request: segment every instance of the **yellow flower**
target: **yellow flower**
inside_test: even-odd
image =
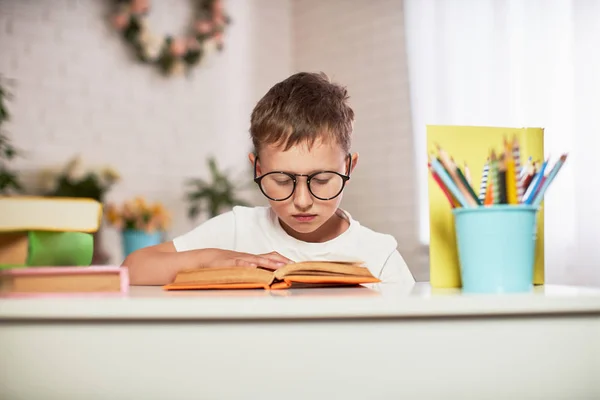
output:
[[[134,198],[133,203],[136,211],[143,214],[148,208],[147,203],[144,198],[138,196]]]
[[[166,213],[166,212],[162,204],[157,202],[158,203],[153,204],[150,211],[151,211],[152,215],[162,215]]]
[[[134,201],[130,200],[129,200],[124,203],[123,208],[123,218],[128,221],[135,219],[137,214],[138,214],[137,205]]]
[[[106,206],[106,217],[108,221],[112,224],[113,224],[117,223],[115,222],[121,218],[117,209],[113,204],[110,204]]]
[[[123,228],[125,224],[123,220],[123,219],[118,216],[117,216],[112,223],[113,226],[118,230],[124,229]]]

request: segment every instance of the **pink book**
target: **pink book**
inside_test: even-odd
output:
[[[64,267],[35,267],[17,268],[0,271],[0,296],[4,297],[61,296],[101,296],[122,295],[128,293],[129,283],[128,268],[118,266],[102,266],[76,267],[66,266]]]

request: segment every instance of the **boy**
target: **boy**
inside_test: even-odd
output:
[[[194,267],[233,266],[275,269],[293,261],[356,259],[362,260],[375,276],[386,282],[414,283],[414,279],[396,248],[397,244],[392,236],[374,232],[362,226],[347,213],[339,208],[343,190],[357,164],[358,153],[350,154],[351,136],[355,114],[348,104],[348,97],[346,89],[329,81],[325,74],[298,73],[273,86],[258,103],[252,113],[250,130],[255,152],[248,155],[254,169],[255,181],[269,201],[270,207],[239,207],[209,220],[192,230],[168,242],[135,251],[122,264],[129,267],[131,284],[136,285],[162,285],[171,282],[179,270]]]

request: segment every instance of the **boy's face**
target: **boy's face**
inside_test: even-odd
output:
[[[258,162],[256,166],[256,172],[257,178],[272,171],[281,171],[293,174],[303,174],[308,175],[322,171],[334,171],[343,175],[352,174],[348,171],[349,163],[349,157],[337,143],[324,142],[317,140],[309,150],[307,144],[299,144],[284,152],[281,147],[270,145],[261,148]],[[293,194],[288,198],[282,201],[269,200],[270,205],[279,218],[287,227],[300,234],[309,234],[315,232],[331,218],[339,207],[343,193],[331,200],[322,200],[312,195],[307,186],[307,176],[296,177],[296,185]],[[311,182],[311,190],[320,197],[326,198],[328,195],[319,195],[320,191],[326,192],[328,186],[334,185],[335,180],[340,177],[329,175],[334,178],[329,181],[325,179],[319,180],[320,176],[315,177]],[[274,191],[284,192],[292,189],[293,184],[286,180],[286,175],[281,175],[270,180],[267,184],[272,185]],[[352,157],[352,169],[354,169],[359,155],[355,153]],[[251,153],[248,158],[254,165],[255,156]]]

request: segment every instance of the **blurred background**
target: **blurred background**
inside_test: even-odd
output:
[[[145,1],[83,0],[0,0],[0,69],[2,92],[0,128],[3,132],[0,189],[14,193],[94,196],[109,205],[135,200],[170,216],[165,240],[179,235],[234,204],[267,204],[251,183],[249,119],[253,106],[272,85],[298,71],[322,71],[348,88],[357,117],[352,150],[360,152],[361,160],[341,205],[365,226],[393,235],[417,280],[428,280],[428,225],[425,124],[538,126],[546,128],[546,153],[570,152],[569,162],[546,197],[546,269],[549,282],[600,284],[600,217],[595,210],[598,194],[596,152],[597,144],[599,76],[600,2],[557,0],[227,0],[219,1],[165,0]],[[122,262],[121,226],[117,218],[105,221],[98,235],[98,258],[109,264]]]

